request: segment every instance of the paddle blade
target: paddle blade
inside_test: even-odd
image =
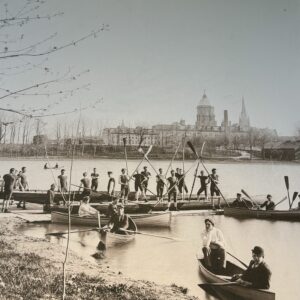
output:
[[[294,201],[296,198],[298,194],[298,192],[294,192],[292,200]]]
[[[153,146],[151,145],[150,145],[145,155],[146,157],[151,151]]]
[[[202,153],[206,142],[204,141],[201,148],[200,157],[202,157]]]
[[[126,138],[123,138],[123,142],[125,148],[126,145]]]
[[[241,189],[241,191],[244,195],[250,199],[252,198],[247,194],[247,192],[245,190]]]
[[[187,144],[190,148],[194,154],[198,156],[194,147],[190,141],[187,141]]]
[[[285,184],[288,191],[289,189],[289,177],[288,176],[284,176]]]

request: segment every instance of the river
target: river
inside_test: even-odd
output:
[[[201,282],[196,258],[196,254],[200,248],[200,235],[204,228],[204,215],[178,215],[172,219],[172,226],[170,230],[142,230],[151,233],[179,237],[182,241],[171,241],[163,239],[138,235],[135,241],[126,245],[108,250],[105,258],[97,262],[108,266],[136,279],[144,279],[166,284],[174,284],[188,288],[190,294],[198,296],[202,299],[214,299],[199,288],[197,284]],[[238,220],[230,217],[220,216],[213,216],[216,226],[222,230],[225,236],[229,252],[237,256],[243,261],[247,263],[251,260],[251,249],[256,245],[262,246],[265,251],[265,259],[272,271],[271,287],[276,293],[276,299],[282,300],[286,299],[293,300],[299,299],[298,284],[300,253],[300,242],[299,238],[300,222],[252,220]],[[242,188],[252,195],[265,195],[269,193],[273,195],[273,200],[277,202],[286,195],[286,190],[283,176],[288,174],[290,181],[290,188],[291,194],[295,191],[300,191],[297,180],[300,176],[300,169],[297,164],[285,163],[207,163],[206,167],[210,170],[214,166],[220,176],[220,188],[225,195],[232,196]],[[2,176],[11,166],[19,169],[23,166],[27,166],[30,189],[47,189],[60,172],[58,171],[43,170],[44,161],[6,161],[1,162],[0,172]],[[100,189],[105,190],[107,183],[106,171],[110,170],[119,175],[119,170],[126,165],[123,160],[76,160],[73,165],[72,180],[77,185],[84,171],[91,173],[93,167],[97,167],[100,177]],[[71,248],[91,261],[98,239],[98,232],[87,232],[78,234],[72,234]],[[46,232],[66,229],[62,225],[24,225],[20,230],[27,234],[43,237]],[[165,171],[168,166],[168,161],[151,161],[155,168],[162,167]],[[130,160],[128,166],[130,171],[134,170],[139,161]],[[185,166],[186,171],[193,165],[190,174],[194,174],[195,164],[186,161]],[[69,171],[70,167],[70,161],[57,162]],[[65,243],[65,239],[61,238],[51,237],[51,241],[57,243]],[[193,179],[190,175],[186,180],[189,188],[192,184]],[[150,182],[150,189],[155,190],[155,181],[153,178]],[[182,162],[174,162],[173,168],[182,167]],[[155,173],[148,164],[143,162],[142,166],[147,165],[154,178]],[[287,201],[278,206],[278,208],[287,208]],[[197,190],[200,184],[196,181]]]

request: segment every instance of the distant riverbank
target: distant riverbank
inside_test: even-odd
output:
[[[24,222],[12,216],[0,214],[0,268],[1,272],[0,281],[0,287],[1,299],[62,299],[63,278],[62,274],[62,263],[64,259],[65,248],[60,245],[51,243],[45,239],[40,239],[24,235],[18,233],[17,228]],[[82,258],[70,251],[68,259],[66,283],[66,299],[88,299],[117,300],[130,299],[134,300],[167,299],[197,300],[198,298],[186,295],[187,289],[175,285],[169,286],[160,285],[147,281],[134,280],[127,278],[119,271],[110,269],[109,264],[93,263]]]

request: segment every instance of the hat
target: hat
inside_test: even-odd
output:
[[[159,168],[159,171],[162,171],[162,168]]]
[[[124,205],[122,203],[118,203],[117,206],[117,208],[124,208]]]
[[[258,256],[262,256],[262,257],[264,256],[264,252],[263,248],[262,248],[259,246],[255,246],[252,250],[252,252]]]
[[[241,196],[241,193],[238,193],[235,195],[240,196]]]
[[[207,218],[205,219],[205,223],[209,222],[210,223],[214,226],[214,222],[211,220],[213,219]]]
[[[216,168],[213,168],[212,171],[216,171]]]
[[[121,172],[125,171],[124,167],[123,169],[122,167]]]
[[[145,169],[148,167],[146,166],[142,167]]]
[[[267,198],[271,198],[273,197],[269,194],[268,193]]]

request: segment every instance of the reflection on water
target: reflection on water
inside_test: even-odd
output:
[[[174,241],[141,235],[137,235],[135,241],[118,247],[108,249],[105,259],[96,261],[90,255],[96,252],[96,247],[99,240],[98,233],[91,231],[71,234],[71,249],[93,262],[106,265],[113,269],[133,278],[153,281],[164,284],[175,284],[188,288],[190,294],[196,295],[203,299],[215,299],[196,285],[203,281],[199,273],[196,255],[200,247],[200,235],[204,227],[204,216],[182,216],[173,217],[171,229],[144,229],[140,231],[163,235],[180,237],[182,241]],[[295,222],[252,220],[238,220],[233,218],[221,216],[213,216],[216,226],[222,229],[228,245],[228,250],[247,264],[251,258],[251,249],[256,245],[262,246],[265,250],[265,259],[273,273],[271,282],[272,288],[276,293],[276,299],[299,300],[298,287],[298,273],[300,257],[298,232],[300,231],[300,223]],[[24,233],[42,237],[47,232],[61,231],[66,230],[65,226],[48,224],[50,225],[24,225],[21,229]],[[50,236],[50,241],[56,243],[65,243],[67,239]]]

